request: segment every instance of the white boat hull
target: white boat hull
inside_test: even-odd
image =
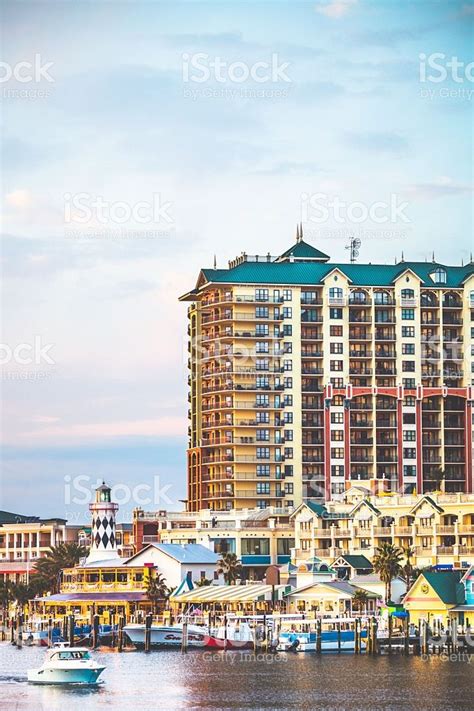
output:
[[[93,664],[95,666],[87,667],[73,667],[70,665],[66,668],[52,668],[45,667],[28,671],[28,682],[38,684],[87,684],[85,685],[97,684],[100,675],[106,667]]]
[[[172,626],[152,626],[150,630],[150,645],[153,647],[181,647],[183,638],[182,626]],[[193,625],[188,625],[188,647],[202,647],[206,646],[208,638],[208,634],[207,630]],[[124,631],[134,645],[140,648],[145,646],[145,638],[146,630],[145,625],[140,624],[135,625],[131,624],[124,627]]]

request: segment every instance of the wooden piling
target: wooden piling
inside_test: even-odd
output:
[[[428,628],[426,620],[422,620],[421,623],[420,635],[421,639],[420,645],[421,649],[421,653],[426,655],[428,652]]]
[[[182,630],[182,652],[185,653],[187,652],[188,644],[188,623],[186,619],[183,623]]]
[[[145,652],[149,652],[151,647],[151,632],[152,618],[152,614],[148,613],[145,619]],[[184,624],[183,626],[183,640],[184,638]]]
[[[118,640],[118,651],[122,653],[123,647],[123,636],[124,618],[122,614],[119,618]]]
[[[392,651],[392,644],[393,624],[393,619],[389,612],[388,621],[388,654],[391,655]]]
[[[339,619],[336,624],[337,624],[337,639],[338,649],[338,653],[341,653],[341,622]]]
[[[356,618],[354,624],[354,654],[361,654],[361,622],[360,618]]]
[[[74,647],[74,641],[75,623],[75,619],[74,614],[70,614],[69,617],[69,629],[68,638],[69,646]]]
[[[16,638],[18,648],[21,649],[22,645],[23,637],[23,614],[19,614],[18,616],[17,631],[17,640]]]
[[[318,618],[316,628],[317,632],[316,645],[316,650],[317,654],[321,654],[322,650],[322,622],[321,618]]]
[[[92,633],[92,646],[95,650],[98,647],[100,634],[99,623],[100,619],[98,614],[94,614],[93,618]]]
[[[410,628],[409,615],[407,612],[407,616],[404,619],[403,623],[404,635],[404,653],[407,657],[409,654],[410,646],[410,638],[409,640]]]

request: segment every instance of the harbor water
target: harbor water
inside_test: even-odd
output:
[[[96,652],[93,656],[107,667],[102,676],[104,682],[95,688],[37,686],[26,683],[26,670],[42,665],[47,650],[37,647],[25,647],[19,650],[7,643],[0,643],[0,709],[11,711],[97,711],[138,711],[192,709],[357,709],[455,711],[474,708],[474,655],[459,654],[450,659],[446,656],[417,657],[328,654],[320,656],[310,653],[266,655],[249,652],[216,652],[197,650],[184,654],[179,651],[129,652]]]

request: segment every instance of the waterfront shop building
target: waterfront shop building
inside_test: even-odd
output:
[[[445,494],[470,494],[473,490],[473,427],[472,414],[474,366],[474,263],[451,267],[432,261],[415,262],[402,259],[394,264],[332,263],[329,256],[304,241],[300,227],[295,244],[278,256],[253,256],[243,253],[225,268],[202,268],[194,287],[180,299],[189,303],[189,424],[187,508],[191,511],[299,506],[304,500],[331,500],[353,484],[361,484],[374,491],[427,494],[442,487]]]
[[[465,603],[465,591],[461,581],[464,572],[458,570],[422,572],[407,593],[403,605],[410,615],[410,621],[417,625],[421,620],[427,621],[430,627],[441,624],[446,628],[454,609]]]
[[[312,613],[319,616],[330,617],[349,617],[355,613],[360,614],[360,608],[353,603],[357,591],[364,591],[367,597],[364,609],[365,614],[374,615],[377,611],[377,602],[380,598],[379,594],[363,587],[360,587],[346,581],[338,580],[310,583],[292,590],[286,594],[287,613]]]

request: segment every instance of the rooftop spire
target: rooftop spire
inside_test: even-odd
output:
[[[214,261],[213,266],[214,270],[217,269],[217,261],[216,254],[214,254]]]

